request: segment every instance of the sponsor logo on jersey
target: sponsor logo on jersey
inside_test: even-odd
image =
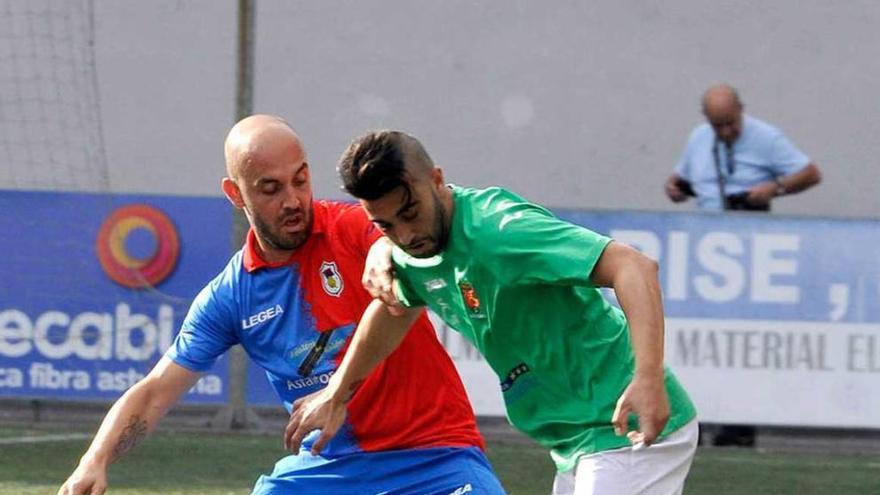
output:
[[[295,358],[304,354],[310,351],[315,344],[316,340],[310,340],[298,345],[293,349],[288,352],[288,358]]]
[[[293,380],[287,380],[287,390],[298,390],[311,387],[318,385],[325,386],[327,385],[335,370],[331,370],[322,374],[300,378]]]
[[[242,319],[242,328],[246,330],[271,319],[283,313],[283,310],[279,303],[277,305],[250,316],[246,319]]]
[[[288,358],[293,359],[303,355],[312,350],[312,349],[316,344],[316,339],[313,339],[300,344],[288,352]],[[343,339],[338,339],[330,342],[326,345],[325,352],[333,352],[342,348],[346,341]]]
[[[315,342],[308,354],[299,366],[297,371],[301,377],[310,375],[326,350],[328,342],[332,336],[334,329],[330,329],[321,333],[320,337]]]
[[[481,302],[472,284],[464,280],[458,283],[465,304],[469,311],[473,315],[482,315]]]
[[[472,485],[469,483],[467,483],[447,495],[462,495],[473,491]]]
[[[321,265],[319,270],[323,288],[327,294],[338,297],[343,289],[343,280],[338,270],[338,268],[335,262],[324,261]]]
[[[433,279],[428,281],[424,284],[427,291],[431,292],[439,290],[445,288],[447,285],[445,280],[439,278],[437,279]]]
[[[530,369],[528,365],[524,363],[520,363],[511,370],[507,375],[506,379],[500,383],[502,392],[504,392],[511,388],[514,384],[521,376],[530,371]]]

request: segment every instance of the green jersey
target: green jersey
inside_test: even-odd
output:
[[[549,448],[559,471],[572,469],[581,455],[628,446],[628,438],[614,434],[611,420],[616,402],[633,377],[634,363],[627,322],[621,310],[608,303],[590,279],[593,268],[611,239],[558,219],[547,210],[498,187],[481,190],[453,187],[454,207],[451,229],[445,251],[431,258],[416,258],[395,247],[393,255],[398,277],[398,295],[405,306],[428,306],[479,350],[499,378],[509,422],[534,440]],[[665,381],[672,412],[663,437],[695,418],[695,409],[686,393],[668,368]]]

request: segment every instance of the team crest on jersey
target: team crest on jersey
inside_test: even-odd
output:
[[[335,262],[330,262],[324,261],[320,267],[320,274],[323,288],[330,296],[339,296],[343,289],[343,280],[338,270],[338,268]]]
[[[465,280],[463,280],[458,284],[465,304],[472,315],[481,315],[482,313],[481,303],[475,289],[474,289],[473,285]]]

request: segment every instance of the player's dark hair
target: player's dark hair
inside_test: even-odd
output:
[[[410,168],[417,167],[433,168],[433,163],[418,140],[400,131],[381,130],[369,132],[355,139],[348,147],[341,157],[338,170],[344,189],[354,197],[366,200],[376,200],[401,186],[409,191],[407,160],[410,160]]]

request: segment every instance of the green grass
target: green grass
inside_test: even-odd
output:
[[[163,494],[185,495],[208,494],[212,495],[248,493],[256,478],[264,471],[268,471],[282,454],[279,439],[262,436],[179,433],[161,433],[150,438],[109,470],[110,493],[130,495]],[[88,440],[68,440],[29,444],[0,445],[0,495],[54,494],[67,475],[74,469],[79,457],[87,446]]]
[[[686,486],[685,495],[713,494],[718,495],[776,495],[781,494],[814,495],[880,494],[880,457],[836,454],[823,455],[814,453],[763,453],[748,449],[716,449],[699,449]]]
[[[248,494],[257,476],[270,470],[277,459],[284,455],[278,437],[269,436],[203,433],[159,433],[146,441],[120,462],[112,467],[110,473],[110,493],[116,495],[207,495]],[[880,494],[880,458],[864,456],[762,453],[747,449],[705,449],[699,451],[685,491],[686,495],[783,494],[810,495],[829,494]],[[0,495],[33,495],[54,494],[62,481],[73,468],[87,444],[87,440],[78,439],[24,444],[0,444]],[[521,442],[489,439],[489,457],[511,495],[549,494],[554,472],[548,455],[540,449]],[[0,438],[49,433],[22,430],[0,429]]]

